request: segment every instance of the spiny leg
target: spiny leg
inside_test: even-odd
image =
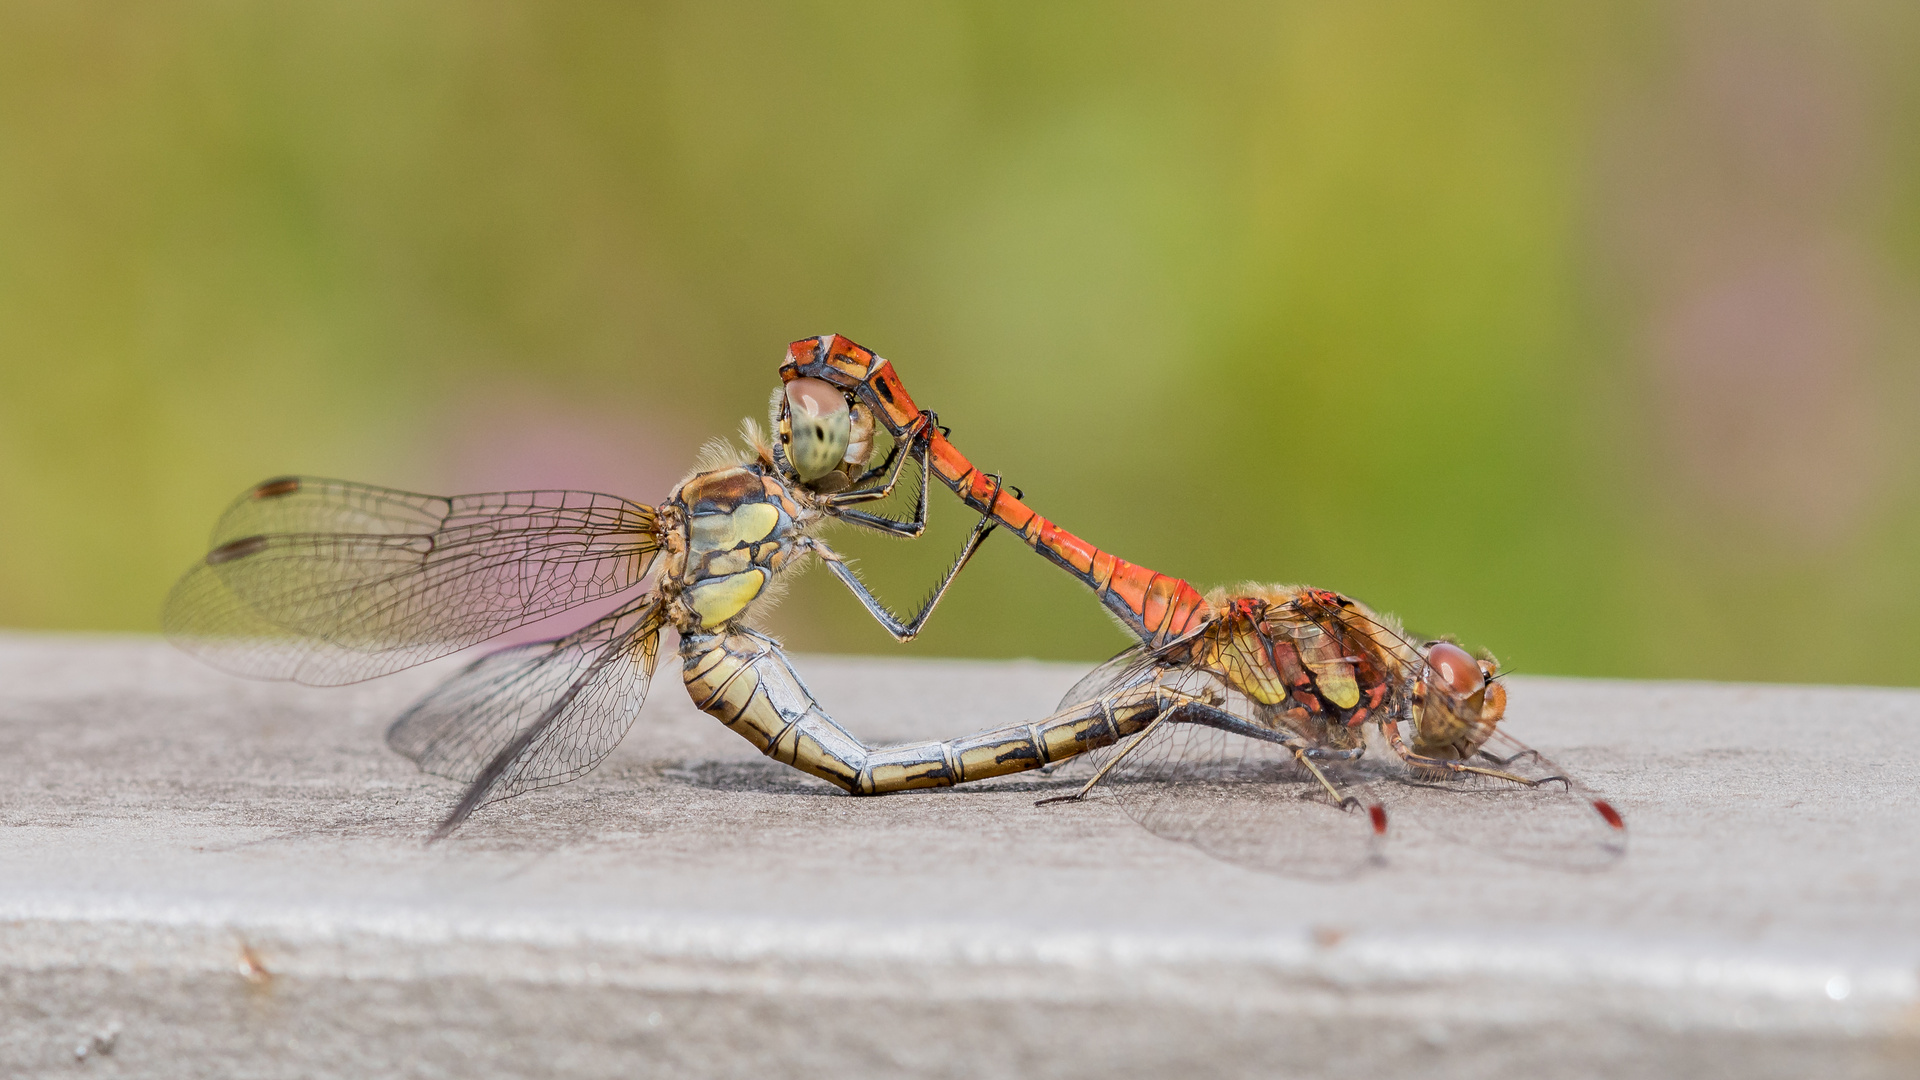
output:
[[[1297,762],[1309,772],[1341,809],[1356,809],[1361,805],[1360,800],[1353,796],[1341,792],[1313,760],[1308,747],[1293,747],[1292,750]]]
[[[888,457],[891,475],[882,487],[855,490],[828,497],[826,501],[837,519],[865,528],[904,538],[917,538],[924,534],[928,516],[931,455],[921,454],[920,480],[916,509],[911,520],[904,521],[886,516],[848,508],[852,505],[889,495],[897,483],[906,459],[900,452],[907,442],[896,442]],[[916,426],[915,433],[926,425]]]
[[[845,558],[818,540],[809,541],[808,546],[820,556],[834,575],[849,588],[873,617],[897,640],[903,642],[911,641],[919,632],[954,580],[997,524],[989,517],[983,516],[976,525],[962,551],[917,613],[909,620],[903,621],[886,607],[845,563]]]
[[[1259,740],[1281,745],[1292,753],[1296,761],[1310,773],[1341,809],[1357,809],[1363,805],[1358,798],[1342,791],[1315,761],[1352,760],[1364,754],[1364,748],[1337,750],[1319,746],[1301,735],[1273,730],[1254,724],[1228,711],[1207,703],[1196,703],[1185,708],[1186,720]],[[1382,827],[1385,812],[1376,807],[1368,807],[1376,812],[1376,829]]]
[[[1529,748],[1504,758],[1498,756],[1483,749],[1479,751],[1479,756],[1483,757],[1501,767],[1508,766],[1521,759],[1530,757],[1538,761],[1545,761],[1538,751]]]
[[[922,419],[896,443],[882,467],[891,467],[885,483],[873,487],[853,489],[826,496],[825,500],[830,507],[839,508],[884,499],[891,495],[902,474],[906,461],[917,456],[922,463],[921,508],[923,516],[926,503],[926,483],[930,466],[931,455],[906,453],[901,452],[903,446],[909,446],[918,439],[931,419],[931,414],[923,414]]]
[[[948,429],[938,424],[936,416],[930,412],[924,412],[925,423],[916,422],[895,436],[887,455],[880,463],[869,468],[850,483],[850,490],[865,490],[864,486],[893,470],[896,456],[904,451],[922,431],[940,430],[944,435]]]
[[[1481,775],[1531,788],[1556,780],[1570,790],[1570,780],[1561,774],[1538,778],[1529,778],[1502,770],[1470,765],[1456,759],[1437,758],[1415,753],[1406,746],[1397,724],[1392,722],[1382,725],[1390,747],[1403,762],[1413,767],[1455,774],[1470,774]]]

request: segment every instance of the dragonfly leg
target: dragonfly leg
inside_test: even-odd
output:
[[[1296,761],[1308,771],[1341,809],[1358,809],[1361,805],[1359,799],[1340,790],[1329,778],[1322,769],[1310,756],[1306,748],[1295,748],[1293,751]]]
[[[932,414],[923,414],[922,419],[896,442],[881,468],[891,470],[885,482],[876,486],[852,489],[826,496],[824,501],[831,507],[842,508],[861,503],[882,500],[892,494],[902,474],[906,461],[915,457],[920,458],[922,476],[920,504],[920,513],[923,520],[926,506],[926,484],[930,470],[930,454],[902,453],[902,448],[911,446],[926,428]]]
[[[834,509],[834,516],[839,520],[872,530],[903,538],[917,538],[923,536],[928,518],[931,455],[924,454],[920,456],[921,472],[916,508],[912,519],[904,521],[886,516],[847,508],[853,504],[875,498],[882,498],[891,493],[905,459],[892,466],[893,475],[882,488],[853,491],[830,497],[828,501]],[[889,462],[894,461],[903,443],[897,443],[889,455]],[[925,419],[930,419],[932,414],[926,414]]]
[[[901,452],[906,452],[920,431],[947,430],[937,423],[937,418],[930,411],[924,414],[925,424],[910,424],[895,433],[893,429],[898,425],[886,425],[893,438],[893,444],[885,458],[878,464],[869,468],[850,483],[850,491],[860,491],[880,477],[894,471],[896,458]]]
[[[1455,775],[1468,774],[1486,776],[1531,788],[1557,781],[1570,790],[1571,784],[1569,778],[1562,775],[1530,778],[1500,769],[1469,765],[1457,759],[1439,758],[1415,753],[1406,746],[1395,722],[1382,725],[1390,747],[1401,760],[1411,766]],[[1527,754],[1522,753],[1500,764],[1507,764]]]
[[[901,643],[911,641],[919,632],[951,584],[997,524],[991,518],[981,517],[961,552],[919,610],[911,619],[903,621],[877,598],[840,555],[819,540],[808,540],[808,547],[821,557],[829,569],[856,597],[876,620]]]
[[[906,539],[915,539],[923,535],[925,527],[925,507],[923,503],[914,521],[901,521],[881,515],[854,510],[844,510],[835,515],[838,520],[874,531]]]
[[[1338,750],[1320,746],[1303,736],[1291,732],[1266,728],[1249,722],[1233,713],[1202,701],[1185,708],[1185,720],[1283,746],[1292,753],[1297,763],[1307,770],[1342,810],[1355,810],[1363,807],[1361,800],[1341,789],[1316,762],[1355,760],[1364,753],[1364,747]],[[1384,828],[1384,809],[1376,805],[1365,806],[1374,817],[1377,831]]]

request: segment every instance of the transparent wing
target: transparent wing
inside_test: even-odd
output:
[[[1166,686],[1223,704],[1203,719],[1172,718],[1089,754],[1071,773],[1101,777],[1090,797],[1111,799],[1139,824],[1162,838],[1188,844],[1224,861],[1293,878],[1324,879],[1346,878],[1378,861],[1384,820],[1373,817],[1378,798],[1344,761],[1318,758],[1307,765],[1283,742],[1296,734],[1277,727],[1241,695],[1225,692],[1215,675],[1192,668],[1156,668],[1149,652],[1145,663],[1124,653],[1086,679],[1099,693],[1122,694],[1158,679]]]
[[[1513,861],[1568,870],[1604,869],[1626,854],[1627,834],[1624,819],[1603,796],[1574,779],[1550,760],[1505,733],[1496,731],[1468,764],[1507,776],[1484,773],[1442,774],[1400,766],[1393,775],[1399,783],[1381,786],[1397,829],[1404,828],[1409,836],[1427,833]]]
[[[1117,691],[1138,686],[1150,681],[1161,666],[1152,649],[1143,644],[1127,648],[1101,664],[1074,684],[1060,700],[1055,712],[1064,711]]]
[[[171,591],[162,614],[163,629],[175,643],[214,666],[236,674],[322,685],[358,682],[459,651],[516,627],[639,584],[658,548],[653,508],[611,496],[576,491],[531,491],[436,497],[332,480],[288,477],[265,482],[237,500],[216,526],[210,551]]]
[[[590,771],[626,734],[642,706],[657,657],[665,610],[657,597],[645,597],[564,638],[506,648],[483,657],[425,697],[395,721],[387,733],[388,744],[428,772],[467,783],[469,788],[435,834],[446,835],[479,807],[539,788],[566,783]]]

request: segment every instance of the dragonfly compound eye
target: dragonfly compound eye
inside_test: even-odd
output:
[[[802,481],[813,481],[832,471],[843,462],[849,445],[852,421],[848,401],[838,389],[820,379],[798,378],[787,383],[785,389],[792,438],[786,449],[787,458]]]
[[[1435,682],[1455,696],[1467,697],[1481,690],[1485,683],[1485,676],[1479,663],[1462,648],[1447,642],[1439,642],[1428,648],[1427,660],[1435,675]]]

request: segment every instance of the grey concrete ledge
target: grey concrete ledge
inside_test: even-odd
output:
[[[1030,781],[860,800],[770,763],[693,708],[666,671],[632,736],[588,779],[485,810],[449,843],[420,843],[456,791],[383,748],[384,723],[439,671],[335,691],[250,683],[213,673],[152,640],[0,634],[0,1076],[982,1075],[1457,1076],[1920,1076],[1920,692],[1515,679],[1511,729],[1608,793],[1629,818],[1634,848],[1618,868],[1595,875],[1536,870],[1470,854],[1401,860],[1353,882],[1319,884],[1248,872],[1146,834],[1110,804],[1035,809]],[[939,737],[1045,713],[1082,667],[803,657],[800,669],[835,715],[868,740]]]

